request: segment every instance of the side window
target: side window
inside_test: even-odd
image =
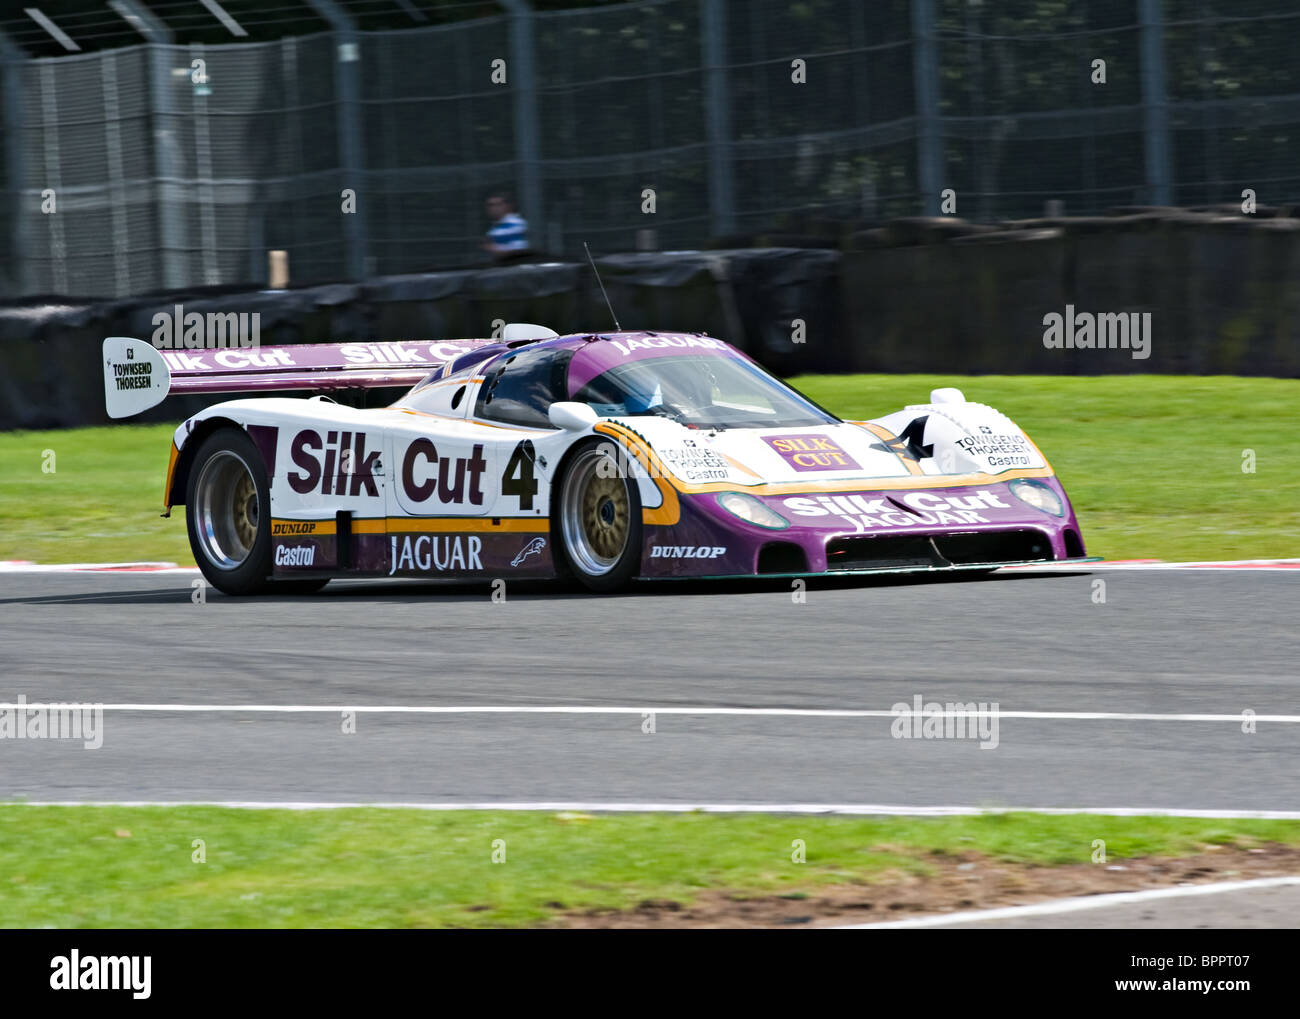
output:
[[[480,387],[475,413],[480,418],[512,424],[536,427],[551,427],[547,412],[551,403],[563,399],[563,383],[568,362],[573,352],[569,350],[550,348],[525,348],[500,359],[488,367],[484,383]]]
[[[463,400],[465,392],[474,375],[473,367],[461,371],[459,374],[441,378],[436,372],[394,403],[394,407],[406,407],[425,412],[437,414],[446,414],[457,409]]]

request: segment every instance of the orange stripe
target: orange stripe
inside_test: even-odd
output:
[[[439,532],[465,532],[515,534],[546,534],[551,528],[550,517],[495,517],[499,522],[495,525],[492,517],[441,517],[375,516],[352,520],[352,534],[388,534],[392,532],[426,533]],[[270,533],[277,538],[316,538],[323,534],[338,534],[338,523],[333,520],[292,520],[276,517],[270,524]],[[277,525],[299,526],[310,524],[312,529],[294,533],[276,534]]]
[[[548,533],[550,528],[549,518],[543,517],[527,518],[494,518],[471,518],[423,518],[390,517],[357,520],[353,522],[353,533],[430,533],[453,532],[498,533]]]
[[[169,516],[172,505],[171,493],[175,470],[179,455],[179,450],[173,438],[165,480],[164,499],[164,516]]]
[[[1028,435],[1022,432],[1025,436],[1029,444],[1042,460],[1048,473],[1050,477],[1054,472],[1049,461]]]
[[[719,454],[736,470],[755,478],[761,480],[761,476],[744,465],[734,458],[724,453]]]
[[[366,534],[384,534],[392,532],[429,533],[437,532],[518,533],[549,533],[549,518],[495,518],[499,523],[493,523],[493,518],[421,518],[387,517],[353,519],[351,532]],[[272,522],[272,535],[277,539],[317,537],[337,534],[336,520],[304,520],[276,518]],[[275,534],[276,525],[300,526],[313,525],[310,531]]]
[[[661,507],[650,509],[643,508],[643,524],[672,525],[680,521],[680,505],[677,493],[676,482],[668,479],[668,469],[659,459],[650,446],[641,436],[625,426],[609,421],[602,421],[593,426],[595,430],[620,439],[646,470],[660,491],[663,499]],[[720,490],[729,490],[726,485]]]
[[[893,452],[904,465],[911,475],[920,475],[924,473],[917,462],[905,457],[896,449],[889,444],[899,439],[882,426],[869,422],[849,422],[864,428],[882,440],[888,449]]]

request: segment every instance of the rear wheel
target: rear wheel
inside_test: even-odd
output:
[[[638,488],[623,449],[610,440],[592,439],[578,446],[570,456],[560,487],[558,511],[562,554],[569,571],[588,589],[603,592],[621,588],[639,571],[642,537],[641,506]]]
[[[187,489],[187,528],[194,557],[205,578],[218,589],[230,595],[252,594],[266,588],[271,570],[270,502],[265,466],[257,447],[241,429],[229,427],[217,430],[201,443],[191,469]]]

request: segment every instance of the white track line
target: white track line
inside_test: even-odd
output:
[[[1241,722],[1248,717],[1255,722],[1300,724],[1300,715],[1273,714],[1207,713],[1087,712],[1009,710],[993,709],[925,711],[878,709],[821,709],[696,706],[489,705],[313,705],[133,703],[94,704],[78,702],[71,707],[93,707],[105,712],[164,713],[310,714],[339,714],[345,712],[361,714],[439,715],[506,714],[535,715],[633,715],[846,718],[980,718],[1089,721]],[[25,702],[0,702],[0,710],[67,710],[70,703]]]
[[[825,929],[910,929],[949,926],[954,924],[1062,914],[1158,900],[1300,885],[1300,875],[1238,881],[1095,895],[1051,900],[1029,905],[950,913],[897,921],[865,924],[841,925]]]
[[[431,811],[495,811],[514,812],[770,814],[927,817],[980,816],[1026,813],[1055,816],[1083,814],[1116,817],[1153,817],[1221,819],[1300,820],[1300,810],[1234,810],[1134,807],[995,807],[809,803],[696,803],[617,801],[511,801],[419,802],[203,800],[77,800],[55,801],[0,801],[5,806],[70,807],[210,807],[255,810],[296,810],[377,809]]]

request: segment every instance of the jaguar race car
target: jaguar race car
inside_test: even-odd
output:
[[[544,327],[512,323],[498,340],[371,342],[209,350],[159,350],[139,340],[113,336],[103,342],[106,403],[112,418],[138,413],[174,393],[311,391],[311,398],[257,395],[212,405],[176,429],[164,489],[165,514],[183,504],[194,557],[207,580],[227,594],[316,589],[333,577],[508,578],[573,577],[594,591],[614,590],[637,578],[796,576],[861,572],[969,569],[1085,557],[1080,529],[1065,492],[1035,444],[1008,417],[949,388],[930,392],[929,401],[868,421],[842,421],[775,378],[730,344],[702,334],[642,331],[559,336]],[[410,386],[391,407],[363,409],[335,400],[345,390]]]

